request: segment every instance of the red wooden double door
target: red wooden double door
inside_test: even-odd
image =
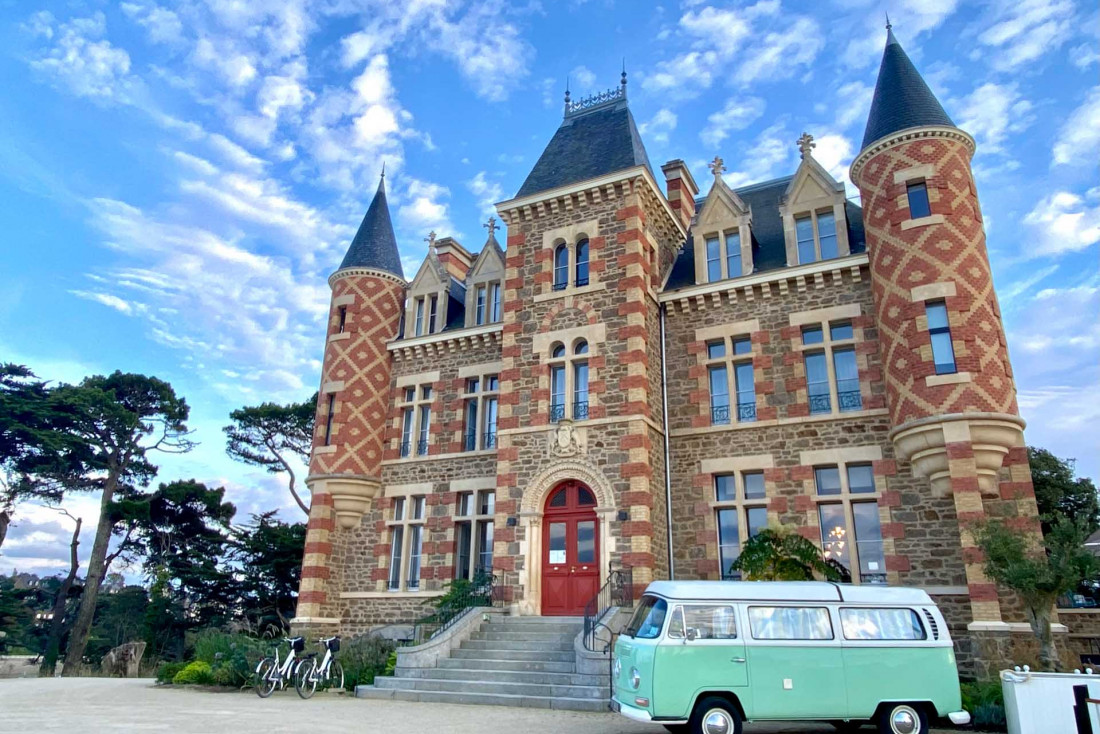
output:
[[[599,564],[599,537],[595,498],[591,490],[582,483],[570,481],[559,485],[550,493],[544,509],[543,524],[542,590],[541,610],[544,616],[574,616],[583,614],[585,605],[598,593],[600,583]]]

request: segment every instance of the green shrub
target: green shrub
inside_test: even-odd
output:
[[[961,683],[963,709],[971,714],[974,727],[983,730],[1005,731],[1007,727],[1003,696],[1003,690],[1001,684],[998,680]]]
[[[209,685],[213,684],[213,674],[211,666],[207,663],[202,661],[193,661],[187,665],[175,675],[172,681],[174,685]]]
[[[396,649],[392,651],[387,659],[385,668],[381,675],[385,676],[393,676],[395,673],[397,662],[397,653]]]
[[[220,673],[222,681],[215,684],[239,688],[247,684],[257,664],[267,653],[271,646],[270,642],[245,635],[214,630],[205,630],[198,635],[194,642],[194,656],[196,660],[209,664],[216,672],[225,671]]]
[[[186,662],[161,662],[156,669],[156,682],[159,684],[171,684],[175,676],[186,667]]]
[[[213,669],[212,681],[213,685],[219,686],[239,688],[242,684],[240,677],[231,666],[221,665]]]
[[[367,685],[373,682],[375,677],[385,671],[392,654],[396,658],[395,652],[396,644],[392,641],[376,636],[362,635],[354,637],[343,643],[338,657],[345,671],[345,688],[350,691],[357,685]]]

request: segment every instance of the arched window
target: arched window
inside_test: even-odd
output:
[[[564,243],[557,246],[554,253],[554,275],[553,290],[563,290],[568,286],[569,264],[569,249]]]
[[[575,286],[587,286],[589,282],[589,243],[588,239],[581,239],[576,246],[576,271]]]
[[[553,347],[552,352],[552,358],[561,358],[565,356],[565,348],[563,344],[559,343]]]

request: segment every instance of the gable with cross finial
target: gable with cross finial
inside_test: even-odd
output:
[[[481,225],[487,229],[490,237],[494,237],[495,231],[499,228],[496,222],[496,217],[490,216],[485,224]]]
[[[727,170],[725,166],[722,158],[716,155],[712,162],[707,164],[712,173],[716,178],[721,177],[722,173]]]
[[[436,239],[437,235],[433,229],[425,239],[424,237],[424,241],[428,243],[429,248],[429,252],[434,252]]]
[[[812,154],[812,149],[817,146],[815,145],[813,136],[806,132],[804,132],[797,141],[802,159]]]

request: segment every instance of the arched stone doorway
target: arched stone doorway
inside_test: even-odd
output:
[[[598,591],[600,584],[600,541],[599,522],[596,511],[597,502],[594,493],[583,482],[568,480],[559,484],[550,492],[543,510],[543,534],[541,566],[542,584],[541,612],[545,616],[583,615],[585,605]]]

